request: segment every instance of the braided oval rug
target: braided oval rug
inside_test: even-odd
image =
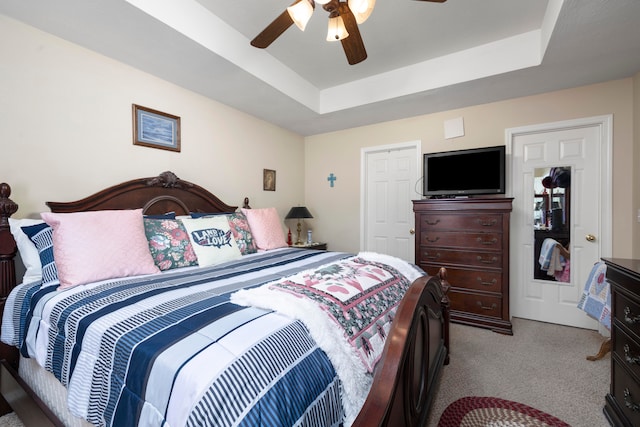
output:
[[[531,407],[520,403],[493,397],[464,397],[453,402],[444,410],[437,427],[570,427],[570,425],[553,416]]]

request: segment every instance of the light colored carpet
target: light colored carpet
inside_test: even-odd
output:
[[[449,404],[462,397],[469,396],[492,396],[523,403],[562,419],[573,427],[609,427],[602,411],[605,395],[609,392],[610,372],[610,353],[602,360],[591,362],[586,360],[586,355],[595,355],[604,339],[597,332],[587,330],[513,318],[513,336],[502,335],[487,330],[455,324],[451,325],[451,350],[450,364],[444,367],[437,394],[433,403],[428,427],[436,426],[441,414]],[[22,425],[12,413],[0,418],[0,427],[21,427]]]
[[[0,417],[0,427],[23,427],[23,424],[15,413],[11,413],[4,416]]]
[[[528,405],[557,417],[574,427],[604,427],[609,425],[602,412],[610,382],[610,354],[598,361],[591,362],[586,360],[586,356],[596,354],[605,338],[593,331],[513,318],[513,336],[502,335],[483,329],[455,324],[451,325],[451,349],[450,364],[444,367],[437,394],[434,400],[428,426],[437,426],[439,417],[448,405],[461,397],[470,396],[493,396],[518,402]]]

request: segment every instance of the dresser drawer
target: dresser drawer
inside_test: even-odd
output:
[[[454,287],[468,289],[490,292],[501,293],[503,284],[502,279],[502,272],[493,270],[472,270],[452,267],[447,269],[447,280],[450,285]],[[427,274],[434,276],[439,272],[439,267],[435,266],[426,266],[424,269]]]
[[[455,247],[473,249],[502,250],[502,233],[497,233],[467,232],[427,231],[421,234],[421,244],[427,246],[433,245],[441,247]]]
[[[472,313],[484,316],[500,318],[502,313],[502,299],[495,296],[458,292],[453,289],[452,288],[448,294],[452,311],[453,310],[460,311],[468,313]]]
[[[622,330],[618,328],[614,329],[615,338],[613,341],[615,344],[614,353],[622,360],[621,364],[625,366],[636,375],[640,377],[640,345]],[[640,396],[638,396],[639,400]]]
[[[500,293],[502,289],[502,272],[496,271],[485,271],[477,270],[473,271],[461,269],[452,268],[448,270],[448,280],[451,286],[482,291]]]
[[[418,259],[419,264],[427,263],[445,265],[474,266],[488,268],[502,268],[503,256],[499,253],[475,251],[467,251],[441,248],[421,247]]]
[[[503,216],[499,214],[488,214],[466,215],[447,213],[420,214],[420,225],[423,232],[436,229],[443,230],[480,230],[502,231]]]
[[[613,374],[612,383],[613,395],[623,413],[627,418],[630,423],[629,425],[640,426],[640,385],[619,363],[615,358],[612,358],[612,366]]]
[[[614,292],[614,300],[613,308],[614,310],[613,317],[625,326],[626,328],[640,338],[640,304],[628,298],[619,292]]]

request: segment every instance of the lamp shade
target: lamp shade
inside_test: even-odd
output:
[[[336,41],[341,40],[349,36],[349,34],[346,28],[342,17],[338,15],[334,17],[330,16],[328,23],[327,41]]]
[[[293,5],[288,7],[287,10],[291,18],[294,22],[300,29],[300,30],[304,31],[308,22],[313,14],[314,6],[307,0],[301,0]]]
[[[366,21],[371,14],[375,5],[375,0],[348,0],[348,5],[354,15],[357,23],[361,24]]]
[[[307,208],[303,206],[300,206],[296,207],[292,207],[291,209],[286,216],[285,219],[290,219],[313,218],[313,217]]]

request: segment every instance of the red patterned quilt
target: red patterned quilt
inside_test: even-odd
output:
[[[373,370],[381,355],[390,326],[400,301],[413,281],[424,273],[415,266],[393,257],[371,253],[360,254],[274,281],[258,288],[240,291],[232,296],[232,301],[239,304],[271,309],[301,320],[307,327],[314,338],[330,358],[343,384],[344,390],[354,404],[354,408],[345,408],[348,420],[350,412],[355,416],[367,395],[371,382]]]

